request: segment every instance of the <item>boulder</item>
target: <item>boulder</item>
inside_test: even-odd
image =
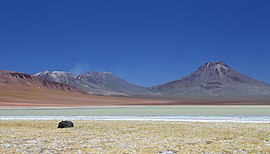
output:
[[[159,154],[176,154],[178,152],[174,150],[165,150],[163,151],[159,151]]]
[[[62,121],[58,123],[58,127],[56,128],[67,128],[74,127],[74,126],[73,122],[69,121]]]

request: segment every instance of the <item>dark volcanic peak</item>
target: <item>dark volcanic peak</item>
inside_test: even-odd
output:
[[[219,98],[232,98],[243,97],[241,98],[250,97],[262,97],[266,95],[270,96],[270,86],[266,83],[256,80],[237,72],[225,63],[221,61],[219,62],[209,62],[203,65],[193,73],[179,80],[174,81],[160,85],[152,87],[151,89],[165,96],[170,96],[182,98],[204,98],[202,97],[208,98],[212,97]]]
[[[199,70],[209,69],[218,70],[227,70],[231,69],[231,67],[227,65],[227,64],[222,61],[218,61],[220,62],[208,62],[200,67]]]
[[[208,77],[208,80],[218,80],[227,82],[229,81],[228,77],[229,76],[230,76],[229,78],[234,79],[238,78],[236,77],[237,72],[234,72],[231,67],[222,61],[218,61],[220,62],[208,62],[200,67],[199,68],[196,72],[193,73],[193,75],[196,74],[202,76],[203,76],[207,79]],[[232,83],[231,81],[230,83]],[[234,78],[235,77],[237,78]]]

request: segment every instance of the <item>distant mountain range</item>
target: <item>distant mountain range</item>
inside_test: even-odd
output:
[[[41,79],[35,76],[23,73],[14,72],[8,71],[0,71],[0,107],[19,107],[17,106],[24,107],[54,107],[87,106],[100,106],[104,105],[111,106],[119,105],[124,106],[122,105],[144,104],[162,104],[168,102],[163,100],[150,100],[130,98],[123,98],[115,97],[101,96],[91,95],[67,84],[52,81],[48,80]]]
[[[69,72],[51,71],[46,70],[44,71],[33,75],[35,76],[42,79],[51,81],[65,84],[74,87],[90,94],[102,95],[106,95],[108,96],[112,95],[117,96],[126,96],[145,95],[149,95],[153,94],[151,91],[146,88],[133,84],[130,83],[109,72],[89,72],[84,74],[78,75],[77,76]]]
[[[181,79],[152,87],[142,87],[128,82],[109,72],[89,72],[84,74],[76,75],[69,72],[55,71],[50,71],[46,70],[42,72],[31,75],[20,73],[4,71],[0,71],[0,82],[13,84],[13,86],[22,84],[38,88],[46,88],[63,91],[75,91],[81,93],[85,93],[97,95],[132,97],[164,99],[177,99],[175,100],[183,99],[197,99],[206,100],[211,99],[218,100],[222,99],[239,100],[270,100],[270,85],[267,83],[253,79],[249,77],[239,73],[223,62],[209,62],[201,66],[193,73]]]

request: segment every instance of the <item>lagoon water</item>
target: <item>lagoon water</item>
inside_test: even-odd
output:
[[[237,116],[270,116],[270,106],[119,106],[113,107],[83,107],[75,108],[77,107],[67,108],[55,108],[57,107],[51,108],[28,108],[6,109],[0,109],[0,116],[222,116],[226,117]]]

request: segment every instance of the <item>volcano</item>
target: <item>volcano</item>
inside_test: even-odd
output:
[[[266,99],[270,99],[270,85],[264,82],[256,80],[243,74],[239,73],[225,63],[221,61],[217,62],[209,62],[205,64],[200,67],[193,73],[179,80],[174,81],[167,83],[151,87],[149,89],[161,96],[175,98],[183,98],[208,99]]]

